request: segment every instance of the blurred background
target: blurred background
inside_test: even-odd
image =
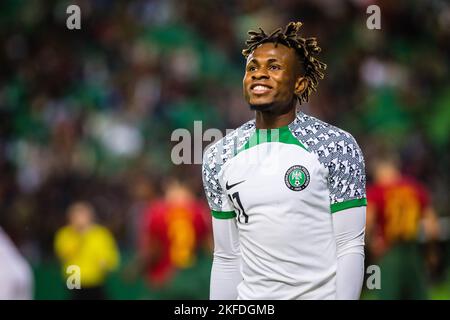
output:
[[[9,279],[11,289],[0,294],[4,298],[63,299],[82,298],[67,288],[67,265],[82,263],[86,270],[85,298],[135,299],[208,298],[212,252],[210,218],[202,186],[200,164],[174,165],[171,160],[171,133],[179,127],[193,132],[194,120],[202,121],[202,130],[235,128],[253,117],[242,97],[242,80],[245,62],[241,54],[248,30],[262,27],[268,32],[291,21],[303,21],[302,36],[316,36],[322,49],[322,59],[328,66],[325,78],[303,111],[352,133],[365,153],[369,186],[377,186],[374,161],[380,149],[393,158],[402,176],[411,178],[420,186],[422,207],[433,208],[438,228],[427,237],[418,218],[407,242],[415,248],[418,273],[406,273],[405,283],[394,284],[397,295],[380,295],[379,290],[363,290],[363,299],[410,298],[421,282],[422,297],[429,299],[450,299],[449,187],[450,123],[450,3],[444,0],[388,1],[343,0],[211,1],[202,0],[68,1],[3,0],[0,5],[0,226],[0,279]],[[384,272],[395,278],[400,266],[383,258],[367,238],[366,265],[388,263]],[[66,7],[75,3],[81,8],[81,30],[68,30]],[[368,30],[366,7],[373,3],[381,8],[381,30]],[[393,235],[382,250],[398,257]],[[400,216],[393,223],[401,230],[406,220]]]

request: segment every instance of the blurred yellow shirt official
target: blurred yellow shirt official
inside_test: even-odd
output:
[[[63,272],[66,277],[69,276],[66,272],[68,266],[75,265],[80,268],[80,280],[82,288],[99,286],[103,284],[107,274],[118,267],[120,258],[114,237],[108,229],[99,225],[94,224],[82,233],[70,225],[63,227],[56,233],[54,246],[57,255],[63,264]]]

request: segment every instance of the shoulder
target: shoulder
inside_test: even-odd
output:
[[[400,184],[413,186],[413,187],[417,188],[421,188],[425,189],[426,187],[425,185],[414,177],[410,175],[403,175],[400,179]]]
[[[112,235],[111,231],[107,228],[101,225],[95,224],[96,225],[92,226],[91,233],[92,234],[95,236],[108,238],[112,237]]]
[[[355,164],[364,165],[364,161],[363,154],[355,138],[349,132],[309,115],[299,112],[295,121],[291,124],[291,129],[294,135],[298,139],[312,152],[316,153],[320,162],[324,164],[330,169],[334,169],[339,164],[343,165],[345,161]]]
[[[239,148],[244,145],[252,133],[255,129],[255,120],[250,120],[228,134],[224,137],[207,148],[203,156],[202,175],[203,184],[208,202],[211,209],[217,211],[228,211],[231,209],[227,206],[224,192],[220,183],[219,175],[225,163],[231,159],[236,155]]]
[[[362,205],[366,203],[360,199],[365,198],[366,193],[365,188],[365,168],[363,155],[361,150],[354,137],[346,131],[316,118],[299,112],[296,119],[292,124],[292,132],[310,151],[317,155],[318,161],[326,168],[328,176],[327,178],[330,191],[330,199],[332,206],[332,213],[343,208],[337,203],[355,200],[357,205]]]
[[[419,197],[427,198],[428,200],[429,196],[429,191],[427,186],[422,182],[418,180],[412,176],[407,175],[402,177],[402,184],[411,187],[409,188],[413,188]]]
[[[203,158],[203,167],[215,168],[216,169],[220,168],[224,163],[235,156],[238,149],[244,145],[255,128],[255,121],[256,120],[252,119],[234,130],[225,135],[224,137],[207,147],[204,153]]]
[[[160,198],[156,198],[158,199],[153,200],[148,206],[145,211],[145,216],[148,217],[149,217],[156,214],[160,214],[161,212],[165,212],[167,208],[167,203],[164,199]]]
[[[70,236],[74,234],[74,230],[72,226],[68,225],[66,225],[57,230],[55,237],[57,239],[65,238],[66,237]]]

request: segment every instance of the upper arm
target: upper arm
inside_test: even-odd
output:
[[[212,224],[214,244],[214,252],[215,256],[221,256],[228,257],[231,255],[236,255],[239,250],[238,233],[235,216],[236,217],[233,205],[229,200],[220,180],[219,176],[222,166],[221,159],[217,154],[218,150],[213,147],[206,150],[203,160],[202,171],[203,185],[208,203],[212,216]]]
[[[332,146],[328,148],[331,150],[327,160],[328,171],[329,169],[328,183],[330,194],[330,209],[332,213],[351,208],[363,206],[367,205],[366,194],[366,182],[364,158],[361,150],[355,140],[350,134],[343,132],[336,139]]]
[[[427,239],[432,240],[434,240],[439,239],[440,231],[440,229],[438,217],[433,207],[432,206],[428,206],[424,208],[423,219],[423,225],[425,234]]]
[[[105,228],[103,231],[104,245],[104,249],[106,260],[110,269],[114,269],[119,265],[120,261],[120,256],[118,248],[115,239],[113,235],[109,230]]]
[[[430,240],[434,240],[439,238],[440,230],[438,216],[435,211],[431,200],[430,195],[426,188],[422,184],[416,183],[415,187],[416,187],[418,199],[419,199],[422,209],[422,222],[426,238]]]
[[[343,130],[336,138],[332,148],[330,150],[328,168],[329,170],[328,183],[330,194],[330,210],[332,214],[334,232],[337,246],[338,257],[349,253],[357,253],[364,254],[364,242],[366,219],[366,182],[364,158],[361,150],[354,138]]]
[[[232,219],[236,217],[236,214],[232,205],[227,197],[226,193],[222,186],[219,176],[223,163],[221,158],[218,155],[218,150],[213,146],[206,151],[203,159],[202,172],[203,185],[206,197],[213,216],[218,219]]]
[[[60,259],[64,261],[70,259],[70,257],[76,253],[78,248],[78,244],[77,240],[70,236],[69,232],[66,226],[57,231],[54,241],[54,249],[56,254]]]

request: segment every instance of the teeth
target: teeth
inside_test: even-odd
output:
[[[267,87],[262,85],[258,85],[256,86],[252,89],[260,91],[258,90],[262,90],[271,89]]]

